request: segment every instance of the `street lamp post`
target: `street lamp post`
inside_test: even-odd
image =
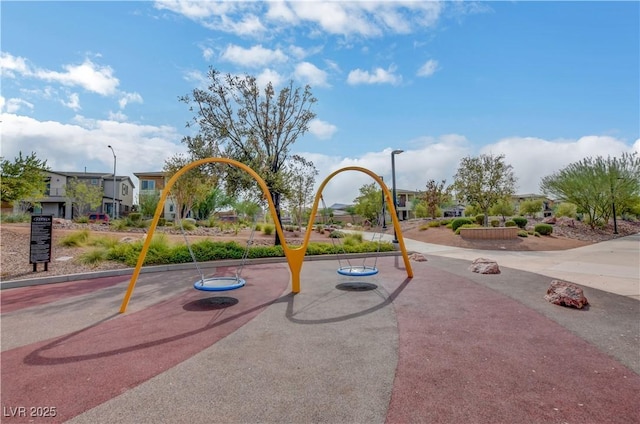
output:
[[[612,205],[613,220],[614,226],[614,230],[613,234],[618,234],[617,221],[616,215],[615,200],[614,186],[613,183],[611,187]],[[616,184],[615,184],[617,187],[617,180],[621,180],[624,178],[620,177],[616,177]]]
[[[403,152],[403,150],[394,150],[391,152],[392,174],[392,193],[394,210],[396,214],[396,217],[398,217],[397,207],[396,192],[395,166],[395,155]],[[398,243],[396,230],[394,226],[394,236],[393,243]]]
[[[385,191],[381,190],[382,214],[382,229],[385,230],[386,230],[386,220],[385,203],[385,199],[384,192]],[[384,177],[383,176],[379,176],[382,181],[384,181]]]
[[[113,208],[112,215],[113,219],[117,219],[118,215],[117,213],[116,202],[117,187],[116,184],[116,155],[112,146],[108,144],[108,148],[111,149],[113,156],[114,161],[113,178]]]

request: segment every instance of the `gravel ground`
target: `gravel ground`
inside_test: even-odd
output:
[[[97,224],[77,224],[68,222],[54,223],[52,257],[46,273],[43,264],[39,264],[37,272],[33,273],[33,265],[29,264],[30,236],[30,224],[0,224],[0,281],[16,280],[40,277],[90,272],[102,270],[127,268],[120,262],[104,261],[96,265],[81,264],[77,259],[80,254],[90,248],[63,247],[59,245],[60,239],[69,233],[82,229],[88,229],[93,233],[102,233],[116,237],[141,238],[144,234],[144,229],[135,229],[125,232],[111,232],[108,226]],[[640,232],[640,222],[618,221],[619,234],[614,236],[612,224],[601,229],[592,230],[584,224],[565,219],[554,225],[554,235],[592,243],[599,242]],[[223,241],[230,240],[247,241],[249,230],[236,237],[231,233],[225,233],[209,228],[199,228],[187,233],[190,240],[206,238]],[[166,232],[172,241],[184,241],[183,236],[179,230],[158,227],[158,232]],[[256,233],[253,244],[258,245],[273,245],[273,237]],[[295,233],[286,233],[287,241],[294,243],[301,243],[303,234]],[[312,241],[327,240],[326,236],[313,232]],[[408,221],[403,223],[408,229],[417,226],[416,222]],[[446,240],[441,240],[438,244],[456,245]]]

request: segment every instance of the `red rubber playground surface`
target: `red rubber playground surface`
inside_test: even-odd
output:
[[[640,423],[640,382],[638,354],[638,300],[584,288],[591,305],[585,311],[553,306],[542,299],[550,278],[505,268],[501,275],[479,275],[467,271],[468,261],[428,256],[428,262],[413,262],[415,277],[409,281],[400,259],[393,257],[378,258],[379,274],[369,277],[346,277],[336,274],[337,261],[310,261],[303,266],[301,294],[291,295],[287,264],[251,264],[242,271],[248,285],[232,292],[213,293],[194,290],[195,271],[181,271],[141,274],[126,314],[117,314],[130,277],[120,276],[3,290],[1,294],[2,366],[2,423],[371,423]],[[234,270],[218,268],[217,275]]]

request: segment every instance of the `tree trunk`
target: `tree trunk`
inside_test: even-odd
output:
[[[272,192],[272,198],[276,211],[276,215],[275,219],[277,220],[277,224],[281,226],[280,211],[280,193],[274,192]],[[275,236],[274,245],[276,246],[281,245],[281,242],[277,228],[275,232]]]

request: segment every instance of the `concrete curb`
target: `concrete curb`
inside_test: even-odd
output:
[[[120,269],[106,270],[93,272],[51,276],[27,279],[4,281],[0,281],[0,290],[24,287],[59,283],[89,279],[117,276],[132,275],[135,268],[118,268]],[[193,269],[196,266],[192,263],[172,264],[168,265],[146,266],[141,269],[140,274],[155,273]],[[203,269],[210,269],[220,267],[230,267],[239,266],[242,261],[238,259],[233,260],[226,260],[203,262],[199,262],[198,266]],[[389,252],[349,254],[340,254],[340,260],[375,257],[392,256],[401,256],[399,251]],[[266,258],[247,259],[245,265],[256,265],[286,262],[285,257],[272,257]],[[315,255],[305,257],[305,261],[337,260],[336,255]]]

